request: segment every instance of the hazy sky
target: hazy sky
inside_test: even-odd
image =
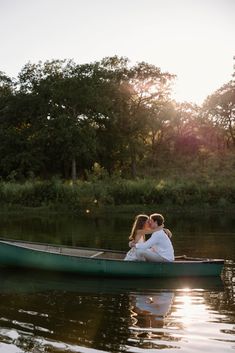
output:
[[[16,77],[19,72],[28,61],[35,63],[52,59],[73,59],[77,63],[93,62],[107,56],[115,55],[128,57],[132,63],[143,61],[156,65],[163,70],[177,75],[175,96],[177,100],[185,100],[200,103],[211,93],[230,80],[233,72],[233,57],[235,53],[235,0],[0,0],[0,37],[1,43],[0,70],[11,76]]]

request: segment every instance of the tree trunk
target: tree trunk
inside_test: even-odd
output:
[[[69,180],[70,178],[70,168],[71,170],[70,166],[70,162],[68,163],[67,159],[65,162],[64,160],[63,167],[63,178],[64,176],[65,180]]]
[[[131,148],[131,157],[130,155],[131,159],[131,175],[134,180],[136,177],[137,172],[136,169],[137,169],[136,166],[136,156],[135,149],[132,145]]]
[[[135,158],[132,158],[131,163],[131,174],[133,179],[137,178],[136,177],[137,172],[136,171],[136,162]]]
[[[72,181],[74,185],[75,183],[77,178],[76,167],[76,161],[74,157],[72,160]]]

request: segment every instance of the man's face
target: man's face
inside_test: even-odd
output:
[[[157,223],[152,219],[149,220],[150,224],[150,228],[152,229],[155,229],[157,227]]]

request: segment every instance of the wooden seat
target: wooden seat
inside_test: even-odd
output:
[[[90,256],[90,258],[93,258],[98,256],[104,253],[105,252],[102,251],[98,252]]]

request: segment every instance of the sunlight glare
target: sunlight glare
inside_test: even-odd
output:
[[[190,288],[184,288],[182,291],[182,296],[180,296],[180,300],[177,307],[177,316],[179,315],[180,319],[183,324],[187,326],[191,323],[192,319],[196,317],[200,317],[200,319],[204,316],[206,309],[206,308],[203,297],[199,296],[194,296],[194,294],[192,293]]]
[[[224,57],[222,48],[220,52],[217,52],[212,50],[210,55],[204,55],[207,51],[207,47],[208,43],[203,41],[195,47],[189,45],[189,49],[190,53],[187,53],[186,57],[181,53],[176,54],[175,59],[174,67],[171,69],[177,76],[173,83],[172,96],[177,102],[182,102],[186,101],[198,104],[202,104],[206,98],[231,79],[232,75],[232,56]],[[217,60],[220,60],[221,64],[219,66],[217,61],[212,60],[216,57]]]

